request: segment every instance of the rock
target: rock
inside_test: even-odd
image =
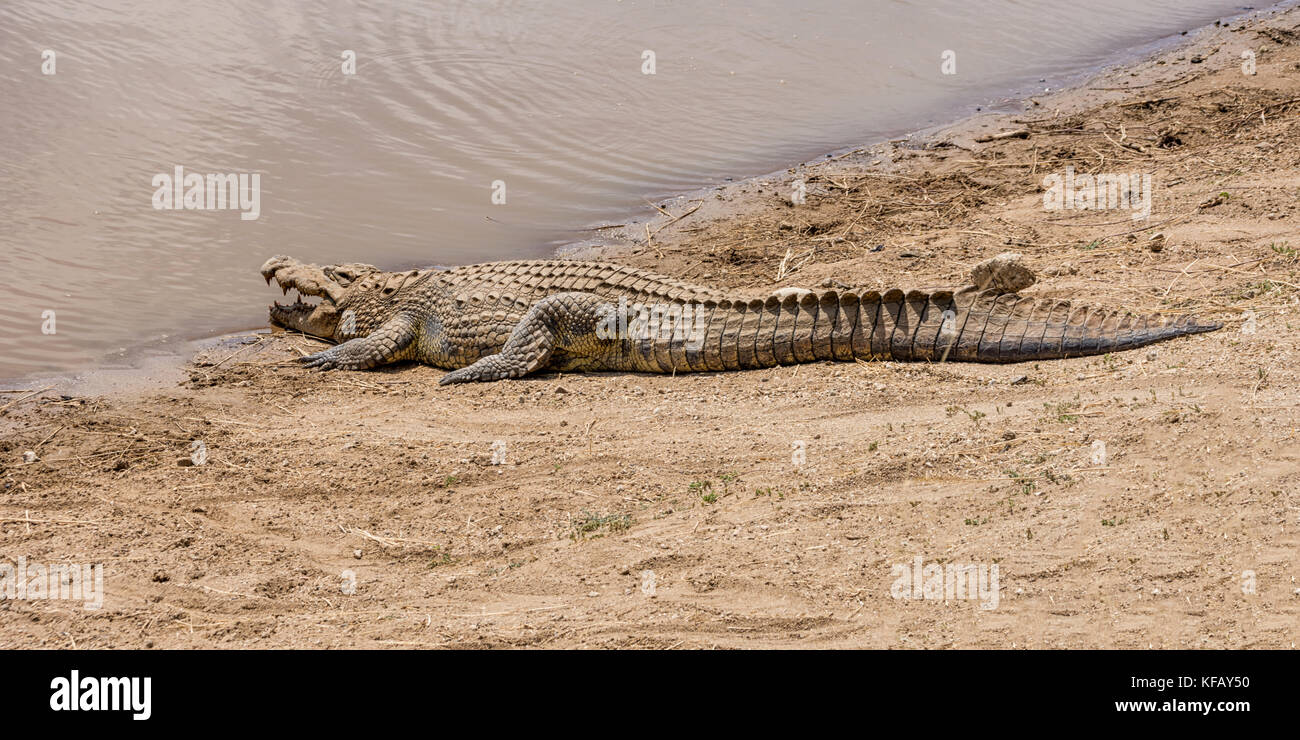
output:
[[[1032,270],[1023,264],[1023,256],[1016,253],[1002,253],[975,266],[971,273],[971,280],[980,291],[992,289],[1002,293],[1013,293],[1034,284],[1036,278]]]
[[[30,450],[23,452],[22,456],[24,463],[30,464],[36,462],[40,459],[35,452]]]

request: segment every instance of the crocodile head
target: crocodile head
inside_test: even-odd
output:
[[[288,256],[275,256],[264,263],[260,272],[269,285],[273,278],[287,295],[291,288],[297,291],[297,299],[293,304],[281,305],[278,301],[269,307],[269,317],[273,325],[315,336],[340,341],[367,335],[398,313],[402,290],[411,279],[419,275],[420,271],[389,273],[367,264],[354,263],[321,266],[303,263]]]

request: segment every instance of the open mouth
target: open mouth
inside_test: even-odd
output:
[[[274,301],[268,308],[272,323],[287,328],[313,333],[324,331],[329,328],[326,324],[327,318],[333,315],[336,304],[329,292],[329,287],[314,267],[300,265],[283,258],[274,258],[263,267],[262,274],[268,285],[274,279],[286,297],[293,291],[293,301],[289,303]]]
[[[295,300],[289,304],[283,304],[275,300],[270,307],[273,311],[290,312],[300,312],[305,313],[313,311],[324,303],[332,303],[327,296],[307,295],[305,300],[305,296],[296,287],[287,285],[282,287],[286,297],[292,289]]]
[[[273,314],[305,314],[310,313],[324,304],[333,304],[331,298],[323,291],[314,290],[310,287],[300,286],[292,279],[285,280],[275,275],[277,282],[282,289],[284,295],[288,296],[291,290],[294,294],[294,301],[287,305],[275,300],[270,307]],[[267,276],[266,279],[269,286],[273,276]]]

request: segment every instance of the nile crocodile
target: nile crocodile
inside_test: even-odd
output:
[[[558,260],[507,261],[435,270],[387,272],[366,264],[315,266],[282,256],[273,257],[260,268],[264,278],[301,294],[294,304],[269,308],[273,325],[338,342],[337,346],[301,358],[308,368],[361,370],[408,359],[451,370],[440,384],[522,377],[536,371],[629,371],[665,373],[749,369],[818,361],[889,360],[961,361],[1003,363],[1093,355],[1131,349],[1173,337],[1215,330],[1221,326],[1184,315],[1169,320],[1018,295],[1035,277],[1014,255],[1001,255],[974,268],[971,285],[955,290],[786,289],[754,297],[691,284],[636,268],[601,262]],[[303,302],[301,295],[320,297],[318,304]]]

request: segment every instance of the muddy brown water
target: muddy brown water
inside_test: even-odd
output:
[[[632,1],[374,3],[229,0],[221,3],[6,0],[0,17],[0,378],[128,365],[197,337],[265,325],[265,305],[279,295],[256,275],[264,258],[282,252],[319,262],[366,261],[388,268],[546,256],[560,245],[591,236],[585,228],[649,211],[646,200],[766,172],[834,150],[887,138],[1066,82],[1189,30],[1244,10],[1239,4],[1206,0],[1097,0],[1088,3],[999,0],[736,2]]]

